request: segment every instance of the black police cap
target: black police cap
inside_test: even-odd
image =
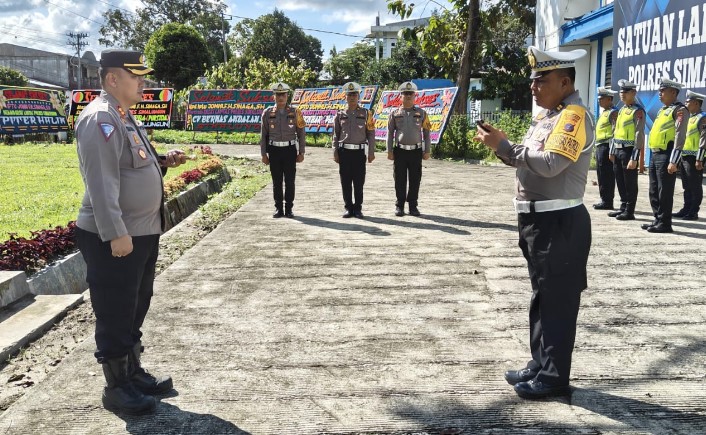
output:
[[[146,65],[146,60],[144,56],[140,51],[115,49],[110,49],[102,52],[100,62],[101,67],[106,68],[110,67],[117,68],[124,68],[136,75],[146,75],[152,73],[154,70]]]

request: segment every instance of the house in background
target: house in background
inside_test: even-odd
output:
[[[376,25],[371,27],[370,33],[365,38],[375,41],[376,55],[376,60],[390,58],[397,43],[399,30],[429,25],[429,17],[390,23],[381,26],[379,15],[376,19]]]

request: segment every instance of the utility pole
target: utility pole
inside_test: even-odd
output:
[[[222,40],[223,53],[224,59],[224,63],[227,63],[227,51],[226,44],[225,23],[226,19],[223,11],[221,11],[221,26],[222,34],[221,32]],[[230,17],[226,20],[232,20],[232,15],[227,15]]]
[[[88,33],[76,33],[70,32],[66,34],[70,38],[67,42],[67,45],[73,46],[76,50],[78,61],[78,89],[82,89],[82,77],[81,54],[81,49],[89,43],[82,41],[89,36]]]

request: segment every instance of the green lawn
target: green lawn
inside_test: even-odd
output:
[[[23,237],[31,237],[30,231],[34,231],[62,226],[75,219],[84,191],[82,180],[79,171],[75,144],[27,144],[16,145],[0,145],[0,242],[7,240],[11,232]],[[178,176],[181,172],[194,168],[199,162],[190,160],[184,165],[167,173],[167,179]]]

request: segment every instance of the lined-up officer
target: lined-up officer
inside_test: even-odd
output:
[[[620,209],[607,215],[620,220],[635,220],[634,214],[638,192],[638,165],[645,140],[645,110],[636,103],[637,85],[621,78],[618,82],[620,89],[620,98],[624,105],[619,111],[610,153],[621,202]]]
[[[651,153],[649,168],[649,196],[654,218],[653,222],[649,224],[643,224],[642,228],[653,233],[672,233],[672,215],[673,199],[677,168],[685,142],[689,118],[689,112],[683,104],[677,101],[678,94],[683,85],[663,77],[660,82],[659,95],[660,101],[665,105],[660,110],[652,126],[649,136],[649,146]]]
[[[164,228],[162,178],[168,167],[175,167],[185,162],[185,155],[179,150],[169,151],[166,156],[158,156],[128,108],[142,100],[144,76],[154,71],[144,65],[144,57],[139,51],[121,50],[106,50],[101,53],[99,74],[103,91],[85,108],[77,119],[75,128],[80,171],[85,185],[85,192],[77,219],[76,241],[87,266],[87,281],[96,318],[95,338],[97,347],[95,356],[102,365],[107,384],[101,400],[106,408],[133,414],[153,412],[156,402],[152,395],[172,390],[172,378],[152,376],[142,368],[140,362],[142,325],[151,302],[160,235]]]
[[[288,105],[288,100],[290,88],[287,84],[279,82],[274,84],[271,88],[274,92],[275,105],[264,110],[262,115],[261,134],[261,139],[260,143],[262,162],[269,165],[273,184],[273,194],[275,206],[274,218],[280,218],[284,216],[290,218],[294,217],[292,209],[295,196],[296,163],[304,161],[305,147],[305,123],[301,111]],[[282,185],[284,180],[284,194]]]
[[[680,174],[684,191],[684,205],[679,212],[673,214],[673,217],[679,217],[685,220],[697,220],[703,196],[703,162],[706,149],[706,113],[701,110],[705,95],[690,91],[686,92],[686,106],[690,113],[685,142],[680,165]]]
[[[613,102],[614,96],[618,93],[608,88],[598,87],[598,98],[599,106],[603,109],[597,121],[596,130],[596,169],[601,201],[593,206],[594,209],[603,210],[612,210],[615,190],[615,175],[613,171],[613,165],[610,159],[610,144],[613,137],[613,131],[617,117],[618,111]]]
[[[338,111],[334,119],[333,145],[334,159],[339,165],[339,171],[345,210],[343,218],[355,217],[362,218],[363,189],[366,172],[366,163],[372,163],[375,158],[375,122],[371,111],[359,106],[359,96],[362,89],[358,83],[350,82],[343,85],[346,95],[347,109]],[[354,193],[355,203],[353,200]]]
[[[515,208],[518,214],[519,244],[527,261],[533,291],[530,306],[530,347],[532,358],[523,369],[505,372],[505,377],[520,397],[531,399],[567,394],[581,293],[587,286],[587,263],[591,242],[591,222],[583,201],[594,138],[594,122],[575,88],[575,60],[585,55],[585,49],[566,52],[546,52],[529,46],[528,57],[532,68],[531,89],[536,104],[544,109],[534,118],[522,144],[512,144],[503,132],[487,124],[478,129],[476,138],[490,147],[503,162],[517,168]]]
[[[388,159],[394,161],[394,174],[396,197],[395,216],[401,216],[405,214],[404,210],[405,202],[409,204],[409,215],[419,216],[418,203],[418,196],[422,173],[422,161],[430,158],[431,145],[430,132],[431,125],[426,111],[415,105],[417,86],[411,82],[405,82],[400,85],[399,90],[402,95],[402,106],[391,114],[388,121],[387,147]],[[407,181],[409,177],[409,190],[407,190]]]

